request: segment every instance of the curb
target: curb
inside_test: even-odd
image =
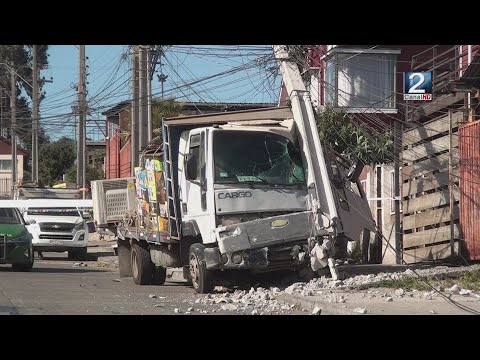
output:
[[[308,310],[312,313],[316,306],[321,309],[321,314],[324,315],[361,315],[352,311],[354,309],[348,309],[342,308],[337,305],[332,304],[327,302],[316,300],[311,300],[304,297],[287,294],[282,294],[277,297],[278,300],[284,301],[293,305],[299,305],[303,309]]]

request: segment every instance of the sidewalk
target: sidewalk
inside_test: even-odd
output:
[[[367,315],[472,315],[472,313],[459,308],[442,297],[438,295],[429,299],[412,297],[407,293],[402,297],[396,296],[394,290],[377,288],[372,290],[358,291],[354,293],[345,291],[326,291],[325,295],[315,296],[304,296],[296,294],[283,294],[279,295],[278,299],[300,307],[312,313],[315,308],[319,308],[322,315],[358,315],[364,312],[360,309],[365,309]],[[461,305],[469,307],[480,314],[480,299],[471,296],[451,295],[451,299]]]

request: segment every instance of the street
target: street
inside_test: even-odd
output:
[[[182,283],[167,282],[162,286],[138,286],[134,284],[132,278],[119,278],[117,270],[108,267],[98,261],[86,261],[82,263],[68,260],[65,253],[44,253],[45,259],[40,261],[37,257],[32,272],[12,272],[10,266],[4,265],[0,266],[0,314],[53,314],[57,315],[76,314],[93,314],[97,315],[116,314],[142,315],[229,314],[242,314],[242,312],[227,311],[222,309],[222,303],[205,305],[194,301],[205,296],[196,294],[193,288]],[[283,310],[277,314],[305,314],[297,310]],[[89,248],[89,254],[96,255],[105,249],[99,248]],[[77,266],[81,264],[87,266]]]

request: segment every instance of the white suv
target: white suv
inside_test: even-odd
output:
[[[88,238],[88,227],[82,215],[82,212],[74,208],[51,209],[29,208],[24,211],[23,216],[26,221],[35,220],[35,224],[30,225],[27,227],[34,239],[32,240],[34,251],[43,252],[61,252],[68,251],[68,258],[73,259],[82,260],[86,259]]]

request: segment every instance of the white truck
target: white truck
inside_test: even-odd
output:
[[[337,276],[333,257],[346,253],[347,241],[369,240],[374,224],[365,194],[358,180],[360,168],[351,165],[339,155],[321,146],[310,101],[297,68],[280,58],[286,54],[279,47],[276,52],[281,64],[285,83],[290,94],[293,106],[163,119],[162,140],[156,139],[143,151],[141,168],[136,169],[136,178],[92,182],[92,195],[96,227],[108,227],[117,234],[120,276],[132,276],[136,284],[164,284],[167,267],[183,267],[185,275],[198,293],[209,293],[218,282],[241,273],[253,274],[268,271],[330,268],[333,276]]]
[[[34,250],[41,254],[44,252],[68,252],[68,258],[75,260],[85,260],[87,253],[87,247],[89,235],[89,230],[87,225],[85,212],[75,207],[62,207],[61,202],[56,207],[52,207],[52,202],[58,202],[58,200],[72,200],[81,199],[82,195],[80,191],[76,189],[47,189],[32,187],[21,187],[17,189],[16,200],[27,200],[26,204],[34,199],[37,204],[39,200],[46,205],[48,203],[49,207],[43,207],[36,205],[28,206],[21,208],[25,221],[33,223],[26,227],[33,236],[32,242]]]

